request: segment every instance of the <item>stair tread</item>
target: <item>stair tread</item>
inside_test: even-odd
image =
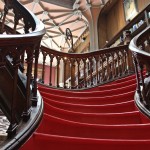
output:
[[[127,124],[140,123],[141,121],[140,117],[140,113],[137,111],[128,112],[122,113],[89,113],[77,112],[69,111],[54,107],[50,105],[47,106],[47,103],[45,106],[45,113],[56,116],[57,117],[64,118],[62,119],[67,119],[78,122],[83,122],[95,124]]]
[[[140,124],[114,125],[93,124],[83,123],[79,123],[71,121],[70,121],[56,117],[50,115],[44,114],[44,117],[41,124],[37,130],[37,132],[39,132],[51,134],[55,134],[67,136],[84,137],[91,138],[104,139],[102,138],[109,139],[133,139],[149,139],[150,135],[150,132],[146,132],[150,130],[150,123],[148,124]],[[142,133],[141,131],[142,129]]]
[[[131,101],[123,102],[114,104],[98,105],[86,105],[78,104],[62,103],[56,102],[48,100],[45,100],[45,105],[46,103],[54,107],[70,111],[80,112],[91,113],[112,113],[127,112],[134,111],[135,109],[135,105],[133,101]],[[46,106],[45,108],[47,108]]]
[[[120,93],[128,92],[132,90],[135,90],[136,86],[135,82],[134,84],[132,84],[118,88],[112,89],[108,89],[100,91],[94,91],[88,92],[84,91],[86,92],[81,91],[83,92],[79,91],[68,91],[53,89],[51,87],[51,89],[47,87],[39,87],[39,90],[42,92],[52,92],[52,94],[55,92],[57,92],[57,95],[62,95],[62,96],[64,95],[69,97],[69,96],[73,97],[71,96],[76,97],[80,97],[87,96],[85,97],[89,96],[87,97],[91,96],[91,98],[94,94],[94,97],[105,96],[106,94],[113,95],[114,95],[115,92],[117,92],[117,94],[122,94]]]
[[[56,101],[66,102],[80,104],[96,104],[94,103],[100,104],[104,104],[109,103],[128,101],[130,97],[131,100],[132,98],[133,100],[135,91],[131,91],[129,92],[128,92],[121,94],[111,96],[97,97],[75,97],[71,96],[73,97],[57,96],[58,95],[42,92],[40,92],[43,97],[46,97]]]

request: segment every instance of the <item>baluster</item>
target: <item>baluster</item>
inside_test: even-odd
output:
[[[90,64],[90,86],[94,85],[93,84],[93,77],[92,74],[94,65],[93,67],[93,61],[92,57],[89,58]]]
[[[133,64],[132,55],[131,51],[128,49],[128,46],[126,50],[127,52],[127,56],[128,68],[128,72],[129,74],[134,72],[134,68]],[[124,37],[125,35],[124,39],[124,43],[125,45],[129,45],[130,42],[132,38],[131,31],[128,31],[128,30],[124,32]]]
[[[122,74],[122,64],[121,60],[122,62],[121,58],[120,51],[118,51],[118,59],[119,57],[118,62],[118,76],[121,76]]]
[[[121,51],[122,57],[121,56],[122,60],[121,58],[121,63],[122,69],[121,67],[122,71],[122,75],[126,74],[125,73],[125,60],[124,51]]]
[[[105,71],[104,68],[104,59],[102,54],[101,59],[101,82],[105,81],[104,80]]]
[[[37,76],[38,72],[38,62],[39,54],[40,44],[39,42],[38,46],[35,47],[34,58],[35,56],[34,69],[34,73],[33,88],[33,93],[32,102],[32,106],[37,106],[37,99],[38,101],[37,96],[37,80],[38,74]]]
[[[73,89],[75,86],[75,59],[72,58],[70,61],[71,61],[71,88]]]
[[[80,88],[80,84],[79,86],[80,82],[80,61],[82,60],[78,59],[77,60],[77,73],[78,71],[77,80],[77,87]]]
[[[107,72],[106,79],[109,80],[110,78],[110,71],[111,65],[109,61],[109,56],[111,55],[107,54],[106,55],[106,68]]]
[[[120,66],[119,64],[120,68],[119,66],[120,70],[120,77],[123,73],[123,56],[120,50],[119,52],[119,56],[120,60],[119,58],[120,62]]]
[[[49,86],[52,86],[52,65],[54,56],[53,55],[49,55],[50,59],[50,68],[48,69],[50,69],[49,82]]]
[[[99,68],[98,72],[99,76],[99,84],[101,81],[101,75],[102,71],[101,64],[101,57],[99,55],[99,62],[98,60]]]
[[[123,54],[124,52],[123,56],[124,54],[124,74],[128,73],[127,72],[127,54],[125,50],[124,50]]]
[[[43,61],[42,74],[42,83],[44,83],[45,73],[45,65],[47,53],[43,51],[42,50],[43,57]]]
[[[136,54],[132,55],[134,56],[133,59],[133,61],[134,63],[136,76],[137,86],[136,90],[139,96],[140,100],[143,104],[147,104],[146,103],[142,98],[142,96],[140,86],[140,79],[138,71],[138,63],[136,58]]]
[[[114,57],[114,53],[111,53],[112,63],[112,69],[111,67],[112,71],[112,79],[116,78],[115,77],[115,64]]]
[[[20,62],[18,55],[17,57],[14,57],[13,60],[13,69],[14,67],[13,76],[13,89],[11,105],[11,111],[10,124],[8,130],[7,129],[8,137],[12,138],[11,137],[16,134],[16,130],[18,125],[17,126],[16,115],[16,105],[17,107],[16,100],[17,86],[18,74],[18,70]]]
[[[19,68],[21,71],[23,73],[25,69],[24,68],[24,64],[25,52],[21,55],[20,60],[21,58],[21,60]]]
[[[119,62],[119,58],[120,60],[119,55],[117,50],[116,54],[117,58],[116,59],[116,65],[117,69],[116,67],[116,74],[118,78],[120,75]]]
[[[24,121],[28,121],[30,117],[31,109],[30,100],[31,96],[30,91],[31,80],[32,74],[32,70],[33,56],[34,47],[32,45],[30,48],[26,50],[27,54],[27,74],[26,89],[26,104],[25,109],[23,113],[23,119]]]
[[[84,79],[84,87],[87,87],[86,76],[86,58],[81,59],[83,60],[84,68],[83,67]]]
[[[58,56],[56,57],[57,61],[57,87],[59,87],[59,76],[60,72],[59,74],[60,70],[59,71],[60,59],[62,59]]]
[[[102,62],[103,66],[103,81],[106,81],[107,77],[107,73],[106,75],[107,71],[106,68],[107,70],[107,59],[105,54],[103,59],[102,57],[103,64]]]
[[[63,58],[64,70],[64,88],[66,88],[66,71],[67,59],[66,57]]]
[[[96,65],[96,79],[97,85],[99,83],[98,72],[98,66],[99,56],[95,56],[94,59],[95,57]]]
[[[138,62],[139,69],[140,79],[140,83],[143,87],[142,96],[143,94],[143,101],[146,102],[146,98],[145,89],[144,79],[143,74],[143,64],[140,62]],[[146,105],[147,105],[147,104],[146,103]]]
[[[115,51],[114,56],[114,77],[117,77],[117,53]]]

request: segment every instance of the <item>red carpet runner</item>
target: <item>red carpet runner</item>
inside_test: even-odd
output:
[[[83,91],[79,92],[64,91],[60,90],[47,88],[39,85],[40,92],[43,97],[44,101],[44,115],[41,123],[39,127],[33,134],[30,138],[20,149],[23,150],[144,150],[149,149],[150,145],[150,120],[148,119],[139,112],[134,103],[134,95],[136,86],[135,81],[135,77],[134,75],[121,79],[109,84]]]

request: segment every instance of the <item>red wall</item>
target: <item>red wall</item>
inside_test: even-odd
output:
[[[44,80],[45,84],[49,84],[50,71],[50,67],[49,66],[45,66],[45,75]],[[52,67],[52,80],[51,78],[52,85],[55,85],[55,67]]]
[[[45,71],[44,82],[45,84],[49,84],[50,68],[50,67],[46,65],[45,66]],[[42,64],[39,64],[38,67],[38,79],[42,78]],[[52,67],[52,85],[55,85],[55,67]]]

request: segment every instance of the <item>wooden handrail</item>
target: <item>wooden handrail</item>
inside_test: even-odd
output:
[[[37,71],[35,70],[33,77],[33,86],[31,84],[32,74],[32,69],[33,59],[36,63],[34,68],[37,68],[38,61],[37,63],[38,58],[40,43],[42,38],[45,33],[45,29],[43,24],[36,18],[34,14],[30,12],[24,7],[16,0],[5,0],[4,10],[4,14],[2,20],[0,24],[0,68],[0,76],[6,75],[12,83],[8,83],[5,80],[5,84],[2,77],[0,79],[1,84],[0,85],[0,89],[2,94],[0,96],[5,106],[1,108],[3,109],[4,113],[7,105],[7,116],[10,122],[10,125],[7,132],[10,137],[16,133],[16,130],[22,116],[24,121],[28,121],[30,117],[31,111],[31,107],[32,105],[36,106],[37,102]],[[27,56],[26,60],[27,68],[26,77],[23,82],[24,82],[26,91],[23,95],[21,89],[22,88],[18,88],[18,71],[20,64],[22,61],[22,55],[23,57],[25,52]],[[8,12],[11,8],[14,13],[14,28],[12,29],[5,25],[5,20]],[[20,20],[23,20],[24,26],[24,34],[18,34],[17,29],[18,24]],[[13,60],[9,63],[12,65],[13,72],[9,71],[6,61],[7,57],[8,56]],[[6,32],[8,34],[2,34]],[[9,84],[13,84],[10,87]],[[31,90],[31,85],[32,86],[32,93]],[[4,85],[8,84],[8,86]],[[18,116],[18,118],[15,117]],[[18,93],[19,90],[19,95]]]
[[[139,108],[149,117],[150,117],[150,26],[149,26],[142,32],[134,38],[132,40],[130,43],[129,47],[131,51],[132,51],[135,68],[136,73],[137,85],[135,97],[136,103]],[[144,75],[145,74],[147,75]]]

